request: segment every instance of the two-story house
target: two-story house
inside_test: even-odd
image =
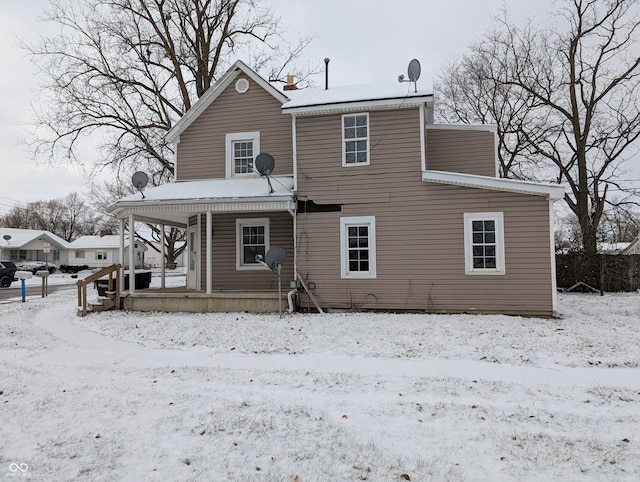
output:
[[[433,95],[417,86],[394,82],[382,85],[295,90],[279,90],[241,62],[236,62],[168,133],[168,141],[176,145],[175,181],[123,199],[111,206],[122,224],[143,221],[182,227],[188,231],[188,277],[185,291],[152,303],[153,293],[129,293],[124,304],[132,309],[152,309],[201,311],[231,309],[266,310],[277,291],[275,276],[254,258],[275,246],[284,247],[290,255],[282,270],[282,280],[306,287],[297,296],[302,307],[443,312],[495,312],[550,315],[555,309],[555,268],[553,238],[553,202],[563,197],[563,187],[497,178],[496,137],[493,127],[440,125],[432,123]],[[269,153],[275,160],[275,170],[268,180],[254,171],[254,160],[259,153]],[[237,304],[219,302],[234,296],[245,301]]]

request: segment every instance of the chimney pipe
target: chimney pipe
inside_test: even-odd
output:
[[[325,67],[325,90],[328,90],[329,74],[328,66],[330,61],[330,57],[329,59],[328,57],[324,59]]]

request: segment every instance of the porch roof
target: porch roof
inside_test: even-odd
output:
[[[193,181],[178,181],[162,185],[121,199],[108,208],[108,211],[115,214],[117,218],[125,218],[132,214],[137,221],[186,227],[189,216],[208,211],[222,213],[285,211],[290,210],[294,187],[293,176],[273,176],[271,179],[272,193],[266,178],[217,179]]]

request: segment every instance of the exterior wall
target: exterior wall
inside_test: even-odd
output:
[[[449,129],[427,127],[427,169],[460,173],[496,177],[496,142],[494,133],[486,130]]]
[[[394,111],[369,111],[370,124],[371,162],[368,166],[341,167],[341,115],[335,115],[297,118],[298,194],[300,201],[313,201],[316,205],[333,204],[333,212],[305,212],[305,202],[300,202],[297,225],[298,271],[305,280],[315,285],[314,293],[323,307],[345,309],[422,310],[434,312],[501,312],[549,314],[553,311],[553,291],[549,212],[549,201],[542,197],[428,183],[421,181],[419,109],[406,109]],[[494,133],[485,131],[427,129],[427,168],[432,169],[495,176]],[[504,212],[506,275],[466,275],[464,249],[464,212]],[[349,216],[376,216],[377,275],[375,279],[342,279],[340,267],[340,218]],[[303,303],[311,303],[303,296]]]
[[[181,181],[220,178],[225,178],[226,134],[232,133],[260,131],[260,150],[271,154],[276,161],[275,174],[293,174],[292,134],[291,116],[282,114],[280,102],[247,77],[239,76],[249,80],[250,86],[246,93],[240,95],[235,89],[235,80],[219,96],[181,135],[177,147],[176,180]]]
[[[109,248],[88,248],[84,249],[77,249],[72,251],[70,264],[79,265],[87,265],[92,268],[103,268],[120,262],[119,253],[119,249]],[[145,250],[142,248],[134,249],[134,255],[136,262],[136,267],[141,267],[145,259]],[[96,259],[96,252],[107,252],[107,259],[100,260]],[[125,258],[124,265],[126,267],[128,266],[129,250],[126,246],[124,258]],[[76,258],[76,251],[84,251],[84,258]]]
[[[297,119],[298,191],[299,198],[312,200],[316,203],[342,203],[387,202],[392,198],[402,193],[402,186],[395,183],[397,179],[415,178],[420,181],[421,169],[419,109],[415,108],[390,111],[373,111],[369,113],[370,131],[370,165],[342,167],[342,122],[340,114],[322,116],[302,117]]]
[[[419,187],[414,183],[405,191],[406,199],[374,204],[343,205],[342,212],[301,214],[298,219],[298,269],[304,279],[315,284],[315,295],[326,308],[422,310],[433,312],[493,312],[549,314],[553,311],[553,303],[548,201],[541,197],[484,191],[475,189],[423,183]],[[504,212],[506,275],[465,275],[463,213]],[[339,228],[341,216],[371,216],[376,216],[377,279],[356,280],[340,278],[340,249]]]
[[[287,250],[287,259],[282,267],[281,274],[283,291],[289,291],[289,281],[293,279],[293,219],[288,212],[274,213],[215,214],[212,219],[213,234],[212,239],[213,256],[212,260],[213,280],[212,290],[255,290],[262,291],[278,289],[277,275],[266,268],[254,270],[236,270],[236,218],[270,218],[270,247],[281,246]],[[206,215],[202,214],[201,219],[201,236],[200,240],[202,256],[200,261],[201,287],[203,292],[206,288]]]

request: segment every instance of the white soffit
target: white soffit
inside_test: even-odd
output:
[[[427,170],[422,172],[422,181],[445,184],[492,190],[510,192],[540,196],[544,196],[553,201],[559,200],[564,198],[565,190],[563,186],[499,178],[431,170]]]

